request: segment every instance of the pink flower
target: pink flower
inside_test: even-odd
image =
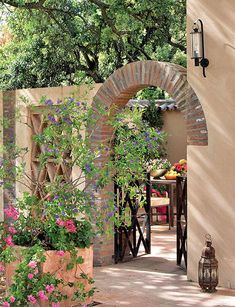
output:
[[[48,300],[48,297],[46,296],[44,291],[42,290],[38,292],[38,297],[42,300]]]
[[[4,301],[2,306],[5,307],[10,307],[10,304],[9,303],[5,301],[5,303]]]
[[[27,297],[29,302],[32,302],[30,303],[35,304],[37,302],[36,298],[32,295],[28,295],[28,297]]]
[[[4,272],[5,270],[5,268],[3,264],[1,262],[0,265],[0,272]]]
[[[54,291],[55,289],[54,285],[50,284],[52,285],[47,285],[46,288],[47,292],[50,293]]]
[[[76,228],[74,224],[73,220],[67,220],[65,224],[65,228],[69,231],[67,232],[76,232]]]
[[[56,224],[59,226],[65,226],[65,222],[63,221],[59,218],[56,220]]]
[[[14,246],[14,244],[12,240],[12,236],[8,235],[5,239],[4,237],[4,240],[8,246]]]
[[[4,211],[7,217],[14,219],[12,220],[17,220],[19,217],[19,213],[16,208],[10,205],[8,209],[4,209]]]
[[[52,307],[59,307],[59,302],[55,303],[56,302],[52,302]]]
[[[59,256],[64,256],[65,254],[66,253],[62,250],[59,251],[58,250],[56,254]]]
[[[30,261],[28,265],[28,267],[33,268],[35,269],[37,266],[37,262],[35,261]]]
[[[17,232],[17,231],[14,226],[10,226],[9,228],[8,226],[8,231],[12,234],[16,234]]]
[[[29,273],[28,275],[28,279],[31,279],[29,280],[33,279],[34,275],[35,274]]]
[[[16,297],[12,296],[9,298],[11,303],[14,303],[16,299],[14,298]]]

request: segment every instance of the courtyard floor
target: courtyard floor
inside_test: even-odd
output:
[[[135,259],[129,262],[103,267],[95,268],[94,276],[96,281],[95,285],[97,289],[94,299],[97,303],[102,303],[97,306],[116,307],[116,306],[139,307],[171,307],[175,306],[186,307],[190,306],[201,307],[205,307],[226,306],[235,307],[235,291],[219,288],[215,294],[202,293],[197,284],[187,281],[185,271],[178,267],[175,262],[176,254],[175,243],[176,241],[175,230],[168,231],[168,227],[162,226],[152,226],[152,253]]]

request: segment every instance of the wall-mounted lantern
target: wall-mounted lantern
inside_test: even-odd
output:
[[[191,49],[192,53],[191,58],[194,59],[195,63],[195,66],[199,66],[199,63],[203,68],[203,76],[206,77],[205,72],[205,68],[209,65],[209,61],[206,57],[205,59],[204,48],[204,39],[203,24],[201,20],[202,19],[197,19],[194,23],[193,27],[193,31],[190,33],[191,37]]]
[[[216,287],[218,284],[218,262],[216,258],[215,257],[215,250],[212,246],[212,242],[211,237],[210,235],[206,235],[206,245],[203,249],[201,258],[199,262],[198,273],[199,284],[202,289],[202,291],[207,292],[214,292],[216,291]]]

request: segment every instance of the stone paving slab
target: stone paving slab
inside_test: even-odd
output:
[[[163,227],[153,227],[152,240],[152,254],[137,258],[129,262],[103,267],[95,268],[95,285],[99,291],[95,295],[95,301],[100,302],[98,306],[111,307],[206,307],[235,307],[235,291],[226,289],[218,288],[218,292],[211,294],[201,292],[197,284],[188,281],[184,270],[175,265],[175,259],[176,255],[175,246],[175,232]]]

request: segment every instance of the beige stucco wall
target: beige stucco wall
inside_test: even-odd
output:
[[[101,85],[102,84],[98,84],[91,86],[69,87],[58,87],[44,88],[28,89],[16,90],[16,107],[20,110],[21,116],[21,121],[16,121],[16,142],[17,146],[22,147],[27,147],[30,149],[25,157],[27,173],[30,174],[31,148],[31,129],[24,123],[29,123],[29,117],[27,105],[24,101],[27,100],[29,101],[31,105],[39,105],[39,100],[45,95],[49,100],[49,98],[55,102],[59,99],[63,100],[66,97],[71,97],[73,96],[82,101],[92,102],[92,99]],[[30,181],[26,180],[23,184],[17,183],[16,188],[16,196],[20,196],[23,192],[28,190],[25,184],[30,185]],[[75,167],[74,166],[72,175],[74,179],[80,174],[80,170]]]
[[[184,118],[183,119],[183,114],[179,111],[166,111],[163,113],[163,117],[164,123],[163,130],[167,132],[167,147],[166,145],[167,152],[167,156],[170,161],[172,164],[179,161],[179,160],[184,158],[185,160],[187,157],[187,139],[186,122]]]
[[[207,77],[202,77],[202,68],[193,66],[193,61],[188,58],[188,81],[195,91],[203,107],[206,116],[209,138],[209,143],[207,147],[188,146],[188,153],[189,168],[188,175],[188,200],[189,204],[188,217],[188,279],[197,280],[197,267],[204,241],[205,233],[211,233],[219,264],[219,280],[221,286],[235,288],[235,171],[235,55],[235,0],[187,0],[188,28],[188,37],[191,30],[193,21],[198,18],[202,19],[204,26],[206,55],[211,63],[206,71]],[[188,54],[191,46],[188,46]]]

